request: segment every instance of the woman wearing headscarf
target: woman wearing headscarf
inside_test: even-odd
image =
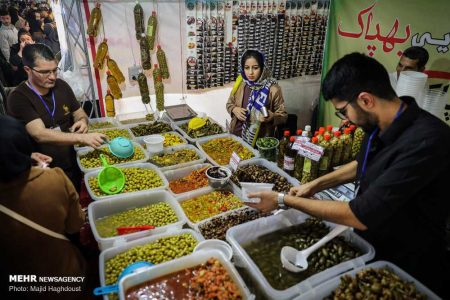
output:
[[[265,66],[264,55],[257,50],[246,50],[243,54],[240,61],[240,74],[237,79],[227,103],[226,108],[231,117],[230,128],[231,133],[241,137],[253,147],[258,137],[274,136],[276,127],[286,122],[287,118],[281,88],[271,76],[270,70]]]
[[[85,262],[80,252],[69,240],[65,239],[65,235],[77,233],[84,222],[84,216],[78,201],[78,196],[72,184],[60,168],[46,169],[32,166],[32,146],[25,128],[19,121],[7,116],[0,116],[0,182],[0,243],[2,247],[2,266],[0,271],[2,279],[7,280],[9,275],[22,274],[41,276],[85,276]],[[80,298],[80,293],[73,292],[60,294],[43,292],[32,294],[37,299],[52,299],[64,295],[65,299],[69,298],[74,299]],[[11,292],[6,298],[11,299],[16,295]],[[54,287],[60,285],[53,282]]]

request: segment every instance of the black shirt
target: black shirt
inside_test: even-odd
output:
[[[360,192],[350,203],[350,208],[359,220],[369,228],[365,231],[356,231],[375,247],[377,258],[391,261],[434,290],[439,291],[443,276],[445,257],[445,222],[449,212],[448,173],[450,169],[450,127],[438,118],[419,108],[413,98],[401,97],[407,105],[406,110],[387,128],[383,134],[374,138],[369,153],[366,173],[360,183]],[[357,178],[359,179],[368,140],[367,133],[358,160]]]

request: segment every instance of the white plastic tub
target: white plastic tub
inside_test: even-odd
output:
[[[184,137],[179,133],[175,131],[169,131],[171,132],[166,132],[159,135],[162,135],[168,133],[172,134],[180,138],[183,142],[182,144],[179,144],[175,146],[163,147],[165,148],[176,147],[181,146],[189,144],[188,143]],[[134,140],[140,144],[143,145],[146,143],[143,140],[144,138],[150,136],[148,135],[146,136],[136,137]]]
[[[168,232],[156,235],[150,237],[146,237],[131,241],[119,246],[113,247],[102,251],[99,257],[99,272],[100,282],[101,286],[105,286],[105,269],[106,261],[112,258],[121,253],[125,252],[130,249],[136,246],[141,245],[145,245],[149,243],[153,242],[160,238],[179,235],[185,233],[189,233],[199,242],[205,240],[202,236],[196,232],[190,229],[182,229],[180,230],[175,230]],[[109,299],[108,295],[104,295],[103,298],[105,300]]]
[[[88,211],[89,219],[94,237],[98,243],[100,250],[104,250],[118,244],[127,242],[150,235],[160,234],[168,231],[181,229],[187,220],[178,202],[166,191],[147,191],[132,195],[128,194],[122,196],[114,199],[109,199],[102,201],[89,203]],[[177,222],[148,231],[144,231],[106,238],[100,236],[95,225],[95,220],[111,215],[135,208],[154,204],[166,201],[174,211],[178,219]]]
[[[143,111],[139,111],[141,112],[134,112],[130,113],[118,114],[115,116],[116,119],[119,124],[124,126],[133,125],[150,122],[150,121],[145,120],[146,115],[152,112]],[[128,120],[133,120],[136,119],[143,119],[141,120],[136,122],[130,123],[125,122]]]
[[[186,140],[190,142],[192,144],[194,144],[201,139],[206,138],[204,137],[200,138],[194,138],[190,136],[182,129],[181,130],[181,125],[183,125],[189,122],[191,120],[185,120],[183,121],[173,122],[174,126],[176,129],[178,131],[184,136]],[[214,123],[220,126],[221,129],[222,127],[223,132],[224,133],[207,136],[206,137],[212,137],[216,137],[220,135],[225,134],[227,133],[226,129],[219,124],[219,123],[212,119],[213,118],[208,117],[211,123]]]
[[[375,256],[375,250],[371,245],[352,231],[348,230],[342,234],[346,241],[359,248],[363,254],[359,257],[341,263],[314,275],[285,290],[278,290],[273,288],[256,265],[243,248],[241,244],[246,244],[256,239],[260,236],[276,231],[280,229],[303,223],[309,216],[294,209],[290,209],[276,215],[258,219],[253,221],[236,226],[229,229],[226,235],[226,239],[232,246],[236,263],[245,267],[261,291],[270,299],[291,299],[300,294],[304,293],[335,276],[355,267],[363,266],[364,264]],[[325,222],[331,229],[337,225],[333,223]]]
[[[214,189],[210,188],[206,190],[198,190],[191,192],[186,193],[182,196],[176,197],[176,200],[180,203],[180,207],[184,201],[214,192]],[[227,211],[210,217],[206,219],[201,220],[195,223],[190,220],[187,216],[182,207],[183,214],[184,214],[187,221],[187,225],[198,232],[199,232],[198,225],[199,224],[214,217],[220,216],[227,213],[228,212],[239,210],[247,206],[243,205],[245,206],[239,208]],[[240,190],[239,190],[234,187],[230,185],[228,185],[222,190],[228,191],[232,193],[237,197],[241,199],[242,196]]]
[[[189,268],[195,267],[207,262],[208,258],[216,258],[227,271],[231,278],[238,287],[243,299],[253,299],[253,295],[251,295],[243,280],[231,262],[230,262],[224,257],[223,253],[217,250],[203,250],[181,258],[157,265],[145,270],[126,276],[119,281],[119,295],[120,299],[125,300],[125,294],[128,289],[145,282],[154,279]]]
[[[77,153],[77,162],[80,169],[83,173],[87,173],[91,171],[99,170],[103,168],[103,166],[92,168],[86,168],[81,165],[80,158],[81,156],[85,155],[90,152],[94,151],[94,149],[90,147],[85,147],[87,148],[80,149]],[[139,148],[143,153],[144,154],[144,158],[143,159],[125,162],[123,163],[115,164],[115,166],[124,166],[137,163],[143,163],[147,161],[148,159],[148,153],[142,146],[135,142],[132,142],[135,148]],[[109,145],[104,145],[100,147],[98,148],[100,149],[107,148],[108,146]],[[100,162],[100,157],[98,159]]]
[[[202,145],[208,141],[220,138],[231,138],[237,141],[246,148],[252,152],[254,156],[250,159],[258,158],[260,156],[258,151],[249,145],[241,138],[231,134],[219,134],[221,135],[217,135],[208,137],[200,138],[196,143],[197,146],[200,150],[213,165],[220,166],[229,166],[229,163],[222,165],[219,164],[213,159],[203,150]],[[242,163],[246,160],[241,160]]]
[[[318,299],[322,299],[328,296],[339,286],[340,282],[340,278],[345,275],[350,275],[354,277],[356,273],[362,270],[372,268],[374,269],[387,268],[391,270],[403,280],[407,282],[412,282],[416,286],[417,290],[421,292],[427,296],[429,300],[441,299],[433,292],[413,277],[392,263],[385,261],[377,261],[367,265],[359,267],[331,279],[325,282],[303,294],[295,298],[294,300],[303,300]]]
[[[199,164],[203,163],[206,159],[206,156],[194,146],[192,145],[179,145],[181,146],[177,146],[166,148],[163,151],[164,154],[168,153],[172,153],[181,150],[185,149],[189,149],[194,150],[197,154],[199,158],[199,159],[188,162],[183,163],[164,167],[157,167],[163,172],[168,170],[172,170],[182,168],[188,166]]]
[[[119,127],[119,124],[115,118],[111,117],[103,117],[101,118],[95,118],[89,119],[89,124],[95,124],[105,122],[109,122],[113,125],[106,127],[100,129],[108,129],[115,128]],[[99,130],[97,129],[91,129],[94,130]]]
[[[89,184],[89,178],[93,177],[97,177],[101,170],[97,170],[89,172],[84,175],[84,180],[86,188],[91,198],[96,201],[99,200],[120,198],[121,197],[127,197],[132,195],[141,194],[144,192],[149,191],[160,190],[164,190],[168,188],[168,182],[162,172],[157,167],[152,164],[148,163],[132,163],[125,166],[119,166],[118,169],[137,168],[154,170],[162,180],[162,184],[161,186],[150,189],[132,192],[124,193],[122,192],[117,194],[111,195],[96,196],[92,190]]]
[[[212,166],[208,163],[204,163],[202,164],[198,164],[181,168],[173,170],[168,170],[163,172],[164,176],[166,177],[168,182],[176,180],[188,176],[192,171]],[[169,193],[175,197],[180,197],[190,192],[197,191],[203,191],[212,190],[208,185],[202,188],[183,193],[176,194],[170,189],[170,185],[169,184],[168,189]]]
[[[296,186],[300,185],[300,182],[296,179],[288,174],[277,166],[277,164],[262,158],[255,158],[253,159],[247,160],[240,163],[239,166],[254,165],[256,165],[264,167],[273,172],[278,174],[283,177],[286,178],[288,182],[294,186]],[[232,184],[235,185],[234,181]],[[239,188],[237,185],[235,186]]]

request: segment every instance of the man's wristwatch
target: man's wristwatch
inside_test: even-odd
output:
[[[284,202],[284,200],[285,194],[281,193],[278,193],[277,200],[278,205],[278,209],[288,209],[288,207]]]

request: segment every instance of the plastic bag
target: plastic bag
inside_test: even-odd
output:
[[[259,203],[261,199],[259,198],[248,198],[247,194],[250,193],[267,191],[271,191],[274,186],[274,184],[268,183],[264,183],[244,182],[240,182],[240,184],[242,188],[242,198],[243,202],[254,203]]]
[[[83,77],[78,67],[72,66],[68,57],[68,52],[63,55],[58,65],[60,71],[58,77],[66,82],[72,89],[74,93],[77,100],[80,101],[84,99],[85,91],[82,83],[83,81]],[[71,67],[73,70],[72,72]]]

